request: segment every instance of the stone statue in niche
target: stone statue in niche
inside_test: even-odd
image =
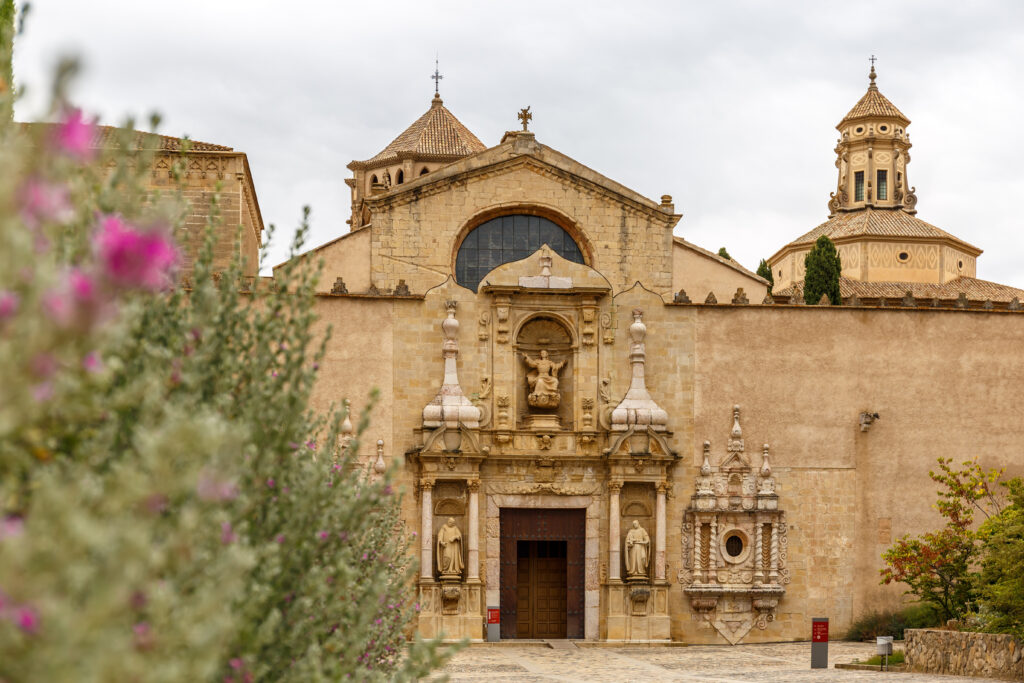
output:
[[[626,574],[628,579],[647,578],[649,559],[650,538],[646,530],[640,526],[639,521],[634,520],[631,528],[626,536],[625,543]]]
[[[528,354],[523,354],[525,364],[531,369],[527,375],[527,381],[529,388],[528,401],[529,405],[536,408],[549,409],[557,408],[560,402],[558,374],[565,365],[566,361],[557,362],[550,360],[546,350],[540,350],[538,358],[530,358]]]
[[[449,517],[446,523],[438,533],[437,548],[437,564],[442,580],[449,579],[460,579],[464,566],[462,548],[462,536],[453,518]]]

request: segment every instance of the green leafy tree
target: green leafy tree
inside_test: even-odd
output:
[[[771,294],[774,283],[773,273],[771,268],[765,259],[761,259],[757,269],[756,274],[769,281],[768,293]]]
[[[721,257],[729,260],[733,260],[724,246],[718,250],[717,254]]]
[[[269,286],[244,280],[237,262],[221,273],[213,270],[214,233],[220,225],[214,196],[210,223],[187,288],[173,285],[188,207],[180,191],[154,195],[144,188],[152,157],[130,129],[108,150],[92,149],[93,125],[62,98],[71,65],[59,70],[53,114],[59,124],[24,128],[0,118],[0,370],[5,382],[0,398],[0,681],[215,681],[417,680],[442,660],[436,643],[405,642],[415,609],[408,533],[398,520],[399,498],[387,473],[373,480],[355,456],[368,413],[351,439],[344,434],[344,408],[316,414],[309,403],[327,338],[315,332],[316,263],[297,258]],[[307,228],[304,220],[291,251],[300,251]]]
[[[881,571],[882,583],[902,582],[909,587],[907,592],[937,609],[944,619],[959,619],[967,613],[969,605],[976,599],[977,573],[975,569],[980,550],[977,533],[973,528],[975,511],[990,519],[1002,510],[1005,501],[997,484],[1003,470],[985,470],[975,461],[965,461],[962,469],[953,469],[951,459],[938,458],[939,471],[928,472],[931,479],[942,486],[938,493],[936,508],[945,520],[944,528],[914,538],[906,535],[896,541],[882,556],[886,566]]]
[[[15,19],[16,11],[14,0],[0,0],[0,118],[7,120],[13,119],[13,96],[2,97],[4,93],[10,93],[14,91],[13,68],[13,40],[15,32]]]
[[[984,523],[979,532],[983,542],[979,601],[988,618],[987,630],[1008,633],[1024,639],[1024,574],[1021,570],[1024,565],[1024,482],[1018,477],[1005,482],[1009,492],[1009,503],[1001,512]]]
[[[833,242],[826,236],[822,234],[817,240],[814,247],[809,251],[805,258],[804,300],[806,304],[814,305],[819,303],[823,294],[827,295],[832,305],[839,305],[841,301],[839,285],[839,280],[842,268],[840,257]]]

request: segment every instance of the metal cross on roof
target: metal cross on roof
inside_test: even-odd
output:
[[[530,105],[525,108],[521,109],[518,114],[518,118],[522,123],[523,127],[523,131],[528,131],[528,122],[533,118],[530,112]]]
[[[874,67],[875,61],[878,59],[873,55],[870,56],[869,60],[871,63],[872,67]]]
[[[439,81],[444,78],[439,72],[438,60],[436,57],[435,62],[435,73],[429,78],[435,80],[435,95],[439,95]]]

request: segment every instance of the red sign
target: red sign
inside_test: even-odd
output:
[[[812,623],[812,642],[829,642],[828,629],[828,621],[816,621]]]
[[[492,608],[488,608],[488,624],[500,624],[500,609]],[[827,628],[826,631],[827,634]]]

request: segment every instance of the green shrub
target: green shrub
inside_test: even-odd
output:
[[[887,663],[890,665],[901,664],[905,662],[905,654],[903,650],[898,650],[894,649],[893,654],[887,658]],[[870,665],[877,665],[881,666],[883,663],[883,656],[879,655],[875,655],[865,661],[858,663]]]
[[[918,604],[899,610],[892,610],[866,613],[856,620],[851,626],[846,635],[846,640],[861,641],[872,641],[879,636],[891,636],[898,640],[903,640],[905,628],[927,628],[941,625],[941,618],[934,608],[928,605]]]

